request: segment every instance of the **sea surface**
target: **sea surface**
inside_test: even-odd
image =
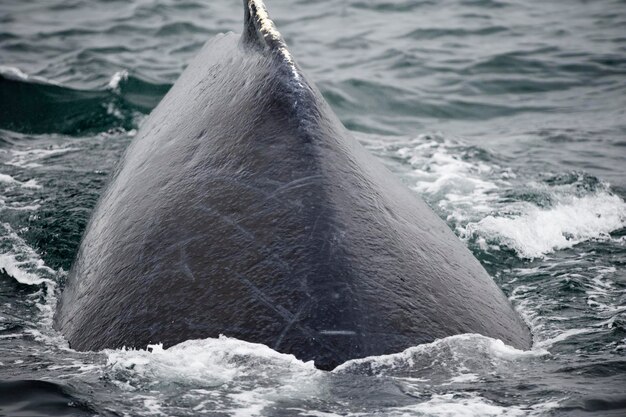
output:
[[[1,0],[0,5],[0,415],[21,416],[100,415],[113,416],[625,416],[626,407],[626,2],[622,0],[572,1],[542,0],[335,0],[307,1],[267,0],[269,10],[296,59],[356,138],[438,213],[475,254],[533,331],[534,343],[530,351],[519,351],[497,340],[473,334],[450,337],[390,355],[351,361],[328,373],[262,345],[227,338],[191,340],[164,350],[159,344],[140,350],[73,351],[51,325],[55,305],[88,219],[111,170],[148,115],[208,38],[222,32],[241,32],[243,13],[240,0],[139,0],[119,1],[55,0]]]

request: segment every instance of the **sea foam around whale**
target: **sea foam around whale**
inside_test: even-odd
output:
[[[612,239],[610,233],[626,227],[626,204],[623,199],[610,191],[608,184],[600,183],[594,178],[575,172],[564,175],[546,175],[542,178],[517,178],[516,174],[495,156],[484,150],[453,139],[445,139],[438,135],[423,135],[406,143],[387,146],[369,141],[371,149],[382,154],[393,153],[410,165],[412,170],[401,174],[409,185],[427,198],[452,225],[463,239],[477,241],[485,250],[498,250],[505,248],[512,250],[521,258],[540,258],[558,250],[570,248],[584,241]]]

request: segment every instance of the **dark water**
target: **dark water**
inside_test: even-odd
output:
[[[241,1],[170,1],[3,0],[0,4],[0,269],[0,415],[153,415],[398,416],[575,415],[620,416],[626,414],[626,44],[626,2],[606,0],[589,2],[469,0],[419,1],[348,0],[304,1],[268,0],[269,10],[299,63],[357,138],[441,215],[481,261],[532,328],[535,342],[532,351],[522,352],[480,335],[458,335],[389,356],[349,362],[330,374],[261,346],[224,338],[186,342],[164,351],[158,345],[144,351],[73,352],[50,326],[58,290],[71,263],[84,226],[109,173],[147,114],[160,100],[207,38],[223,31],[241,31]]]

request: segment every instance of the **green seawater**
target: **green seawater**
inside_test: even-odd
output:
[[[626,68],[626,2],[615,0],[584,1],[416,0],[265,0],[271,15],[297,61],[354,136],[408,186],[425,199],[475,254],[532,329],[535,346],[524,353],[480,335],[460,335],[410,349],[397,355],[350,362],[329,374],[266,347],[226,338],[186,342],[166,350],[156,346],[140,351],[74,352],[50,325],[54,307],[91,212],[110,173],[143,122],[208,38],[222,32],[241,32],[243,14],[241,1],[156,0],[106,1],[66,0],[3,0],[0,4],[0,414],[15,415],[407,416],[566,415],[623,416],[626,412]]]

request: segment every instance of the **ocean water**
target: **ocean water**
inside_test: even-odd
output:
[[[391,355],[351,361],[328,373],[264,346],[227,338],[188,341],[164,350],[159,344],[142,350],[73,351],[51,325],[57,298],[91,211],[115,163],[147,116],[208,38],[222,32],[241,30],[243,10],[239,0],[0,1],[0,415],[209,416],[626,416],[626,3],[622,0],[575,1],[429,0],[266,0],[270,12],[297,61],[359,141],[433,207],[475,254],[532,329],[534,344],[530,351],[519,351],[494,339],[472,334],[453,336]]]

